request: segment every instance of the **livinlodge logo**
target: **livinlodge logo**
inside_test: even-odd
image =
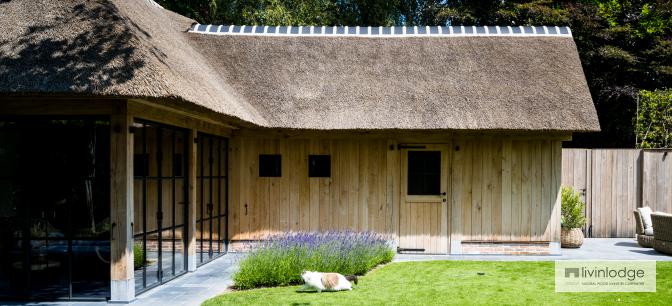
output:
[[[580,268],[565,268],[565,278],[569,277],[594,278],[603,278],[607,277],[612,278],[619,278],[626,279],[629,281],[633,281],[637,279],[642,279],[646,275],[644,269],[629,269],[626,267],[617,270],[606,267],[602,269],[595,269],[597,268],[587,269],[585,266]]]
[[[656,292],[656,261],[614,261],[608,260],[600,261],[596,260],[592,261],[556,261],[555,267],[556,289],[557,292]]]

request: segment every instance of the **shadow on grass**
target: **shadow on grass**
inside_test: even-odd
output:
[[[304,289],[300,288],[295,291],[296,293],[309,294],[314,294],[318,293],[325,294],[330,294],[342,292],[348,292],[351,290],[339,290],[335,291],[325,290],[321,292],[316,291],[318,290],[308,289]]]

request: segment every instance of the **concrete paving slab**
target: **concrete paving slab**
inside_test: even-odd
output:
[[[643,260],[672,261],[672,256],[658,252],[650,248],[644,248],[639,246],[635,239],[627,238],[591,238],[585,239],[584,244],[581,248],[573,249],[561,249],[561,255],[548,255],[542,256],[532,255],[528,256],[522,255],[432,255],[410,254],[399,254],[394,258],[394,262],[413,261],[442,260],[474,260],[503,261],[544,261],[567,260],[593,260],[597,259],[608,260]]]

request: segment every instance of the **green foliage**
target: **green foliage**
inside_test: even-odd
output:
[[[141,244],[134,244],[133,248],[134,268],[135,269],[137,270],[143,267],[145,258],[145,254]]]
[[[298,287],[265,288],[225,293],[204,302],[202,306],[229,305],[384,305],[589,305],[668,305],[672,297],[672,261],[657,261],[656,292],[645,293],[637,292],[579,292],[559,293],[555,291],[555,273],[553,261],[461,261],[440,260],[434,261],[393,263],[371,272],[361,278],[359,284],[351,291],[316,294],[296,293]]]
[[[569,229],[583,227],[587,221],[584,215],[584,209],[585,205],[581,198],[579,193],[574,191],[571,187],[563,186],[561,190],[561,227]]]
[[[393,25],[401,19],[402,11],[411,12],[403,7],[412,1],[390,0],[241,0],[235,1],[213,0],[157,0],[164,7],[194,19],[201,23],[230,24],[259,25]]]
[[[650,35],[665,34],[672,26],[672,16],[670,16],[669,11],[672,7],[672,4],[668,3],[643,3],[641,10],[640,25],[646,33]],[[663,7],[667,5],[667,8]],[[667,9],[667,15],[665,12]]]
[[[616,63],[632,64],[636,64],[637,60],[635,56],[628,52],[616,46],[606,45],[601,47],[597,50],[598,54],[605,60],[612,61]]]
[[[329,23],[333,23],[335,7],[331,1],[321,0],[309,0],[305,1],[289,0],[266,0],[262,1],[236,1],[228,2],[224,9],[218,17],[225,20],[232,20],[225,23],[240,24],[263,25],[311,25]]]
[[[610,26],[614,27],[618,25],[619,15],[622,10],[621,0],[605,0],[603,1],[596,1],[599,9],[599,14],[608,21]]]
[[[638,112],[635,121],[635,126],[637,138],[637,148],[668,148],[672,147],[672,90],[657,90],[653,91],[643,90],[639,92],[639,103]]]
[[[332,233],[297,233],[278,237],[266,242],[249,253],[240,263],[240,269],[233,277],[236,288],[241,289],[248,289],[262,287],[284,286],[303,283],[300,275],[304,271],[335,272],[345,275],[363,275],[377,265],[390,262],[394,256],[394,251],[388,241],[376,238],[379,234],[345,232],[347,233],[330,232]]]

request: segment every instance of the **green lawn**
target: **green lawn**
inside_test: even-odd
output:
[[[502,262],[456,261],[433,261],[431,262],[410,262],[389,264],[362,277],[352,291],[344,292],[304,293],[297,292],[300,286],[257,289],[227,293],[206,301],[203,305],[369,305],[485,304],[512,305],[577,305],[581,304],[598,305],[670,305],[672,298],[672,262],[657,262],[657,293],[555,293],[554,288],[554,262]],[[479,276],[477,272],[486,273]]]

